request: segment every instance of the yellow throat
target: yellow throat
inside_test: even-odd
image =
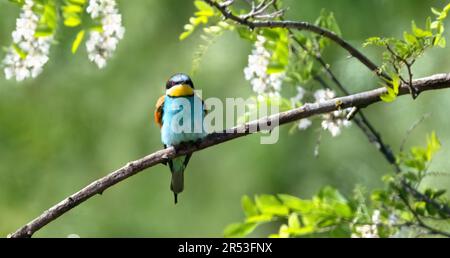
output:
[[[166,90],[166,95],[170,96],[171,97],[176,97],[191,96],[195,93],[194,92],[193,88],[186,84],[179,84],[181,85],[172,86],[170,89]]]

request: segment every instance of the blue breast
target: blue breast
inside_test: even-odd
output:
[[[202,101],[200,98],[194,95],[189,97],[179,97],[173,98],[166,95],[163,108],[163,118],[162,116],[163,125],[161,131],[161,139],[163,143],[168,146],[178,145],[179,144],[185,142],[195,141],[204,137],[206,134],[203,123],[204,117],[204,109]]]

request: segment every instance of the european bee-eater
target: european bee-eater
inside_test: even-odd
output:
[[[188,75],[179,73],[172,76],[166,83],[166,93],[158,99],[154,116],[155,122],[161,127],[161,139],[165,148],[169,146],[175,146],[184,143],[197,141],[206,135],[203,125],[205,110],[204,104],[201,98],[194,93],[194,84]],[[178,157],[168,161],[172,176],[170,188],[174,194],[175,203],[177,203],[177,195],[183,191],[184,187],[184,171],[191,157],[191,153],[187,155]]]

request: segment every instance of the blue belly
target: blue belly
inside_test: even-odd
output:
[[[168,146],[177,145],[181,143],[195,141],[205,137],[206,133],[203,125],[204,115],[204,110],[202,100],[198,97],[194,95],[189,97],[180,97],[174,98],[167,96],[165,98],[163,110],[164,110],[162,119],[163,123],[161,131],[161,139],[163,143]]]

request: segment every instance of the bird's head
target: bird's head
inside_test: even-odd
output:
[[[179,97],[192,96],[194,93],[194,87],[193,83],[191,79],[188,75],[181,73],[179,73],[174,75],[167,81],[166,86],[166,95],[172,97]]]

